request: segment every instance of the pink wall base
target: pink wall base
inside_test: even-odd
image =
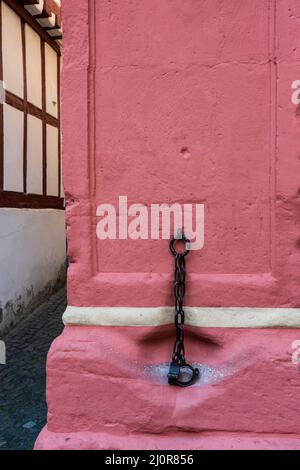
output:
[[[178,433],[174,435],[167,436],[146,434],[133,434],[128,436],[105,433],[77,432],[79,433],[52,433],[45,427],[41,433],[35,446],[35,450],[217,450],[300,450],[300,436],[288,436],[256,434],[249,435],[240,433],[204,433],[192,435],[189,433]]]
[[[202,375],[201,380],[192,387],[185,389],[170,386],[166,383],[167,365],[170,358],[175,328],[171,325],[162,327],[66,327],[62,335],[54,342],[48,355],[47,379],[48,423],[36,442],[36,449],[131,449],[156,448],[161,449],[260,448],[273,449],[300,448],[300,425],[299,376],[298,367],[292,361],[292,343],[299,338],[298,330],[209,328],[186,328],[187,357],[191,362],[200,364]]]

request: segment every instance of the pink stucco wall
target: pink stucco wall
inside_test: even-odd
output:
[[[62,449],[199,449],[205,448],[264,449],[300,449],[299,400],[299,375],[296,367],[291,361],[291,344],[295,337],[295,330],[285,330],[279,334],[277,330],[236,329],[218,328],[195,329],[187,328],[188,347],[187,354],[191,361],[201,361],[202,378],[198,383],[186,389],[166,385],[167,363],[173,338],[173,327],[167,326],[158,328],[110,327],[67,327],[62,336],[56,340],[48,357],[48,424],[36,444],[37,449],[57,448]]]
[[[230,307],[299,307],[300,301],[299,147],[299,116],[291,98],[291,83],[298,78],[300,55],[299,3],[295,0],[218,0],[64,1],[64,58],[62,84],[64,180],[66,199],[70,266],[68,274],[68,303],[73,306],[148,307],[172,305],[171,288],[173,266],[166,240],[96,240],[96,206],[103,202],[117,204],[119,195],[127,195],[129,203],[205,203],[205,247],[191,254],[188,261],[189,281],[186,302],[189,306]],[[141,448],[151,434],[151,444],[161,448],[194,448],[300,448],[299,401],[296,396],[299,379],[295,365],[291,363],[291,343],[300,335],[296,330],[221,329],[188,329],[189,355],[193,361],[201,361],[207,369],[207,383],[186,390],[171,388],[160,381],[160,374],[169,358],[174,328],[90,327],[68,326],[52,347],[48,360],[48,424],[38,440],[36,448]]]
[[[64,62],[62,90],[63,108],[64,176],[68,206],[69,242],[70,247],[69,300],[72,305],[163,305],[170,302],[167,296],[171,259],[164,240],[96,240],[96,205],[105,202],[116,204],[120,195],[128,195],[128,203],[199,202],[205,203],[205,248],[189,258],[190,286],[187,303],[191,305],[264,306],[294,306],[299,304],[297,288],[300,271],[298,216],[299,163],[297,146],[299,119],[291,99],[291,83],[297,79],[298,41],[297,2],[289,0],[180,1],[107,2],[102,0],[95,2],[64,2]],[[137,292],[133,299],[129,288],[131,284],[143,286],[142,297]],[[181,153],[183,147],[188,147],[190,158],[186,159]]]

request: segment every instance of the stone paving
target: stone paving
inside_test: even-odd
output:
[[[63,328],[62,316],[66,306],[66,292],[64,288],[52,296],[48,301],[40,306],[28,317],[18,325],[2,339],[6,346],[6,365],[0,365],[0,450],[25,450],[32,449],[37,436],[46,422],[47,408],[45,398],[46,379],[45,374],[45,366],[47,353],[53,340],[60,334]]]

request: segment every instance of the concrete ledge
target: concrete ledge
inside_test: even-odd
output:
[[[300,328],[300,308],[251,308],[245,307],[223,308],[186,307],[186,324],[199,327],[217,327],[240,328]],[[156,326],[173,323],[174,319],[174,307],[151,307],[147,308],[125,307],[80,307],[68,306],[63,316],[64,325],[108,326]]]

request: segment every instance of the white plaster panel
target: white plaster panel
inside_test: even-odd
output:
[[[57,80],[57,53],[47,44],[45,44],[45,55],[46,89],[46,109],[48,113],[55,117],[58,117]]]
[[[47,125],[47,194],[53,196],[58,196],[58,129],[52,126]]]
[[[43,178],[42,135],[42,121],[39,119],[28,114],[28,122],[27,126],[28,130],[27,135],[27,192],[34,194],[42,194],[43,190]]]
[[[12,321],[14,316],[47,286],[55,283],[59,273],[64,264],[66,255],[65,226],[64,211],[49,209],[18,209],[0,208],[0,261],[1,271],[6,274],[0,276],[0,299],[4,318],[0,326],[0,331]]]
[[[23,192],[23,140],[24,118],[24,113],[6,104],[4,104],[4,190],[8,191]]]
[[[42,100],[41,55],[41,41],[39,35],[28,25],[25,26],[26,50],[26,60],[27,82],[27,95],[28,101],[40,108],[42,107]]]
[[[2,37],[3,59],[3,77],[6,89],[18,96],[23,98],[23,88],[24,84],[23,75],[22,39],[21,26],[21,21],[19,16],[9,7],[2,0],[1,4],[2,8]]]

